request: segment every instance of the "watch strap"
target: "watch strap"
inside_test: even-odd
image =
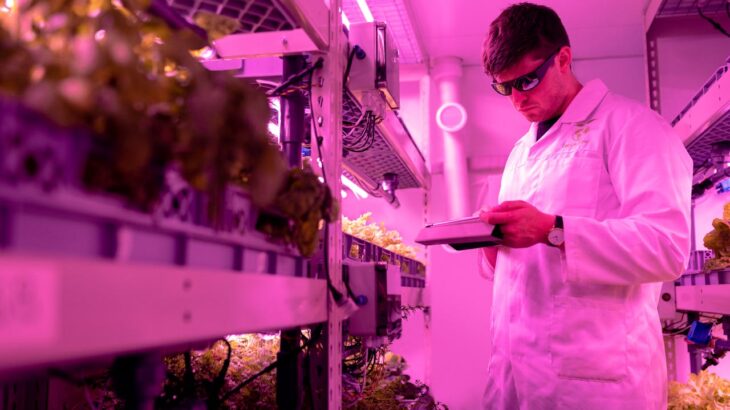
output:
[[[555,224],[554,228],[564,229],[563,219],[562,216],[558,215],[556,215],[555,220]]]

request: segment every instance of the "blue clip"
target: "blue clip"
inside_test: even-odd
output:
[[[713,324],[709,323],[705,323],[698,321],[694,321],[691,325],[688,337],[689,340],[696,344],[703,345],[707,345],[710,343]]]
[[[730,192],[730,178],[727,178],[719,183],[715,186],[717,193],[720,194]]]

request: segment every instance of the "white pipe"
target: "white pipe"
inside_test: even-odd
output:
[[[470,215],[468,188],[468,180],[469,176],[464,135],[458,130],[462,127],[451,128],[441,125],[442,121],[438,121],[443,138],[444,154],[444,174],[447,187],[449,207],[449,217],[453,219]],[[436,82],[440,93],[442,107],[447,104],[455,104],[461,106],[460,91],[460,80],[462,76],[462,59],[455,57],[444,57],[433,60],[432,76]]]

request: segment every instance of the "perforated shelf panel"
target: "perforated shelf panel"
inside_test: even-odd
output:
[[[694,162],[695,171],[702,166],[709,160],[711,152],[712,144],[725,141],[730,141],[730,112],[726,112],[723,116],[718,119],[713,125],[687,146],[687,148]]]
[[[240,22],[242,28],[236,33],[268,32],[272,31],[289,30],[296,28],[294,21],[288,14],[285,8],[275,1],[269,0],[166,0],[170,6],[190,21],[197,12],[204,11],[213,13],[233,18]]]
[[[730,112],[727,102],[727,89],[730,67],[730,57],[727,63],[717,69],[703,86],[693,97],[681,112],[672,120],[672,125],[677,129],[686,129],[690,124],[690,133],[687,148],[693,160],[695,172],[710,164],[710,157],[713,144],[730,140]],[[692,137],[692,132],[698,132],[697,137]]]
[[[693,97],[690,101],[677,116],[673,119],[671,123],[674,127],[689,111],[710,89],[716,82],[730,70],[730,57],[728,57],[726,65],[719,67],[715,72],[706,82],[703,86]]]
[[[371,147],[363,152],[347,152],[343,158],[343,162],[357,174],[368,177],[373,182],[379,184],[383,181],[385,173],[394,173],[398,175],[399,181],[399,189],[416,188],[421,186],[416,178],[404,162],[395,152],[383,135],[380,129],[376,127],[375,137]],[[362,110],[353,96],[346,91],[343,100],[343,123],[356,123],[361,116]],[[363,131],[363,125],[359,125],[353,132],[353,135],[360,135]]]
[[[697,15],[697,8],[699,4],[703,13],[707,14],[716,13],[724,13],[726,0],[665,0],[660,7],[656,17],[671,17],[693,15]]]

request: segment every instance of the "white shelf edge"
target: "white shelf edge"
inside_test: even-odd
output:
[[[401,305],[406,306],[430,306],[430,299],[428,294],[426,291],[427,288],[401,287]]]
[[[676,308],[680,311],[690,311],[723,314],[730,314],[730,298],[726,295],[730,294],[730,284],[723,284],[719,285],[704,285],[676,286],[675,290],[676,294]]]
[[[645,10],[644,17],[644,25],[645,33],[649,32],[659,10],[661,5],[666,0],[649,0],[649,1]]]
[[[0,335],[0,374],[9,374],[18,369],[43,367],[62,362],[78,361],[217,338],[226,335],[275,330],[327,321],[327,293],[325,280],[261,274],[159,266],[115,263],[101,260],[52,258],[43,256],[0,253],[0,294],[4,296],[0,308]]]
[[[730,73],[726,73],[713,83],[709,88],[678,122],[675,124],[674,128],[681,138],[685,145],[692,143],[708,129],[723,115],[730,110]]]
[[[215,48],[220,57],[225,60],[234,59],[266,57],[287,55],[321,51],[314,40],[308,35],[304,29],[296,29],[292,30],[254,33],[234,34],[229,35],[214,41]]]
[[[424,159],[420,151],[404,127],[397,115],[392,111],[387,108],[384,120],[378,126],[383,136],[396,154],[404,163],[409,170],[415,177],[420,186],[427,189],[430,187],[430,175]]]
[[[290,13],[298,22],[301,26],[309,35],[313,42],[316,44],[320,51],[325,51],[328,49],[330,20],[329,15],[330,10],[323,0],[278,0]]]
[[[216,50],[222,59],[234,59],[278,56],[316,52],[324,52],[328,49],[329,39],[329,10],[322,0],[278,0],[294,19],[299,27],[292,30],[234,34],[226,36],[214,42]]]

